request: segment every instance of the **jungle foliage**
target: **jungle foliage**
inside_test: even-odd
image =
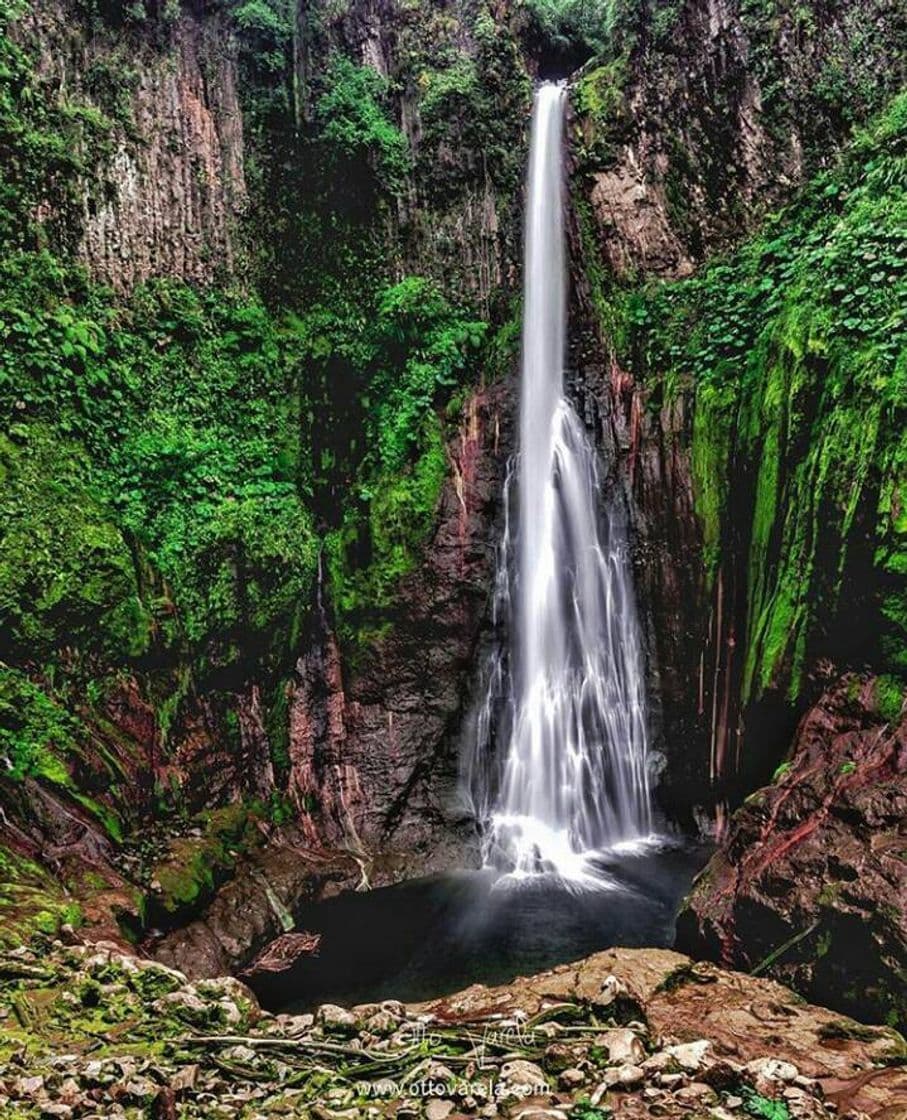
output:
[[[754,696],[784,681],[792,697],[799,692],[808,655],[848,648],[849,656],[904,675],[907,664],[907,250],[907,98],[900,95],[872,125],[858,134],[840,165],[817,177],[796,204],[769,219],[757,237],[687,281],[651,285],[622,299],[621,311],[611,319],[620,351],[653,388],[653,405],[682,390],[696,397],[692,449],[697,508],[703,525],[707,565],[712,577],[729,556],[743,557],[748,574],[743,696]]]
[[[123,296],[91,280],[76,261],[86,183],[102,182],[118,136],[129,135],[129,95],[105,112],[43,75],[28,37],[11,33],[26,4],[0,0],[0,408],[4,420],[0,442],[0,749],[12,777],[38,776],[64,785],[85,728],[68,711],[71,681],[90,691],[121,670],[154,680],[163,673],[162,729],[189,688],[278,674],[290,663],[313,596],[319,553],[325,547],[341,632],[352,640],[369,632],[358,618],[365,606],[387,612],[431,525],[446,469],[444,405],[475,372],[486,324],[421,276],[392,277],[378,252],[388,210],[414,170],[409,145],[389,114],[388,80],[334,51],[323,82],[311,91],[311,118],[301,125],[290,66],[295,28],[283,0],[248,0],[230,8],[241,38],[243,95],[250,123],[252,214],[249,225],[251,274],[204,288],[160,277]],[[173,12],[92,4],[82,13],[97,36],[153,23],[156,50]],[[319,170],[300,192],[293,161],[303,150]],[[271,201],[275,220],[266,238],[255,222]]]

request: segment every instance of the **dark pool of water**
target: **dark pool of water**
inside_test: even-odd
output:
[[[558,882],[541,878],[514,885],[487,872],[464,872],[413,880],[392,887],[343,895],[302,910],[297,927],[322,934],[319,956],[301,961],[292,971],[256,988],[265,1005],[275,1010],[305,1011],[325,1001],[348,1005],[390,998],[414,1001],[454,992],[476,982],[495,984],[579,958],[612,946],[671,946],[676,911],[694,876],[709,854],[701,845],[674,841],[645,852],[608,858],[606,869],[612,885],[607,890],[571,891]]]

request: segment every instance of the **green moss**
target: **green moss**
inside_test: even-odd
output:
[[[351,518],[342,528],[326,537],[326,553],[334,603],[347,637],[358,636],[358,641],[377,640],[388,623],[386,612],[394,607],[400,580],[417,564],[422,544],[434,522],[435,512],[447,471],[447,460],[440,420],[433,414],[424,420],[419,457],[398,474],[384,473],[376,481],[367,521],[371,556],[366,564],[356,563],[354,551],[359,531],[357,522]]]
[[[879,713],[885,720],[893,724],[900,720],[904,706],[906,688],[903,680],[889,675],[884,675],[877,679],[874,686],[874,702]]]
[[[193,907],[212,893],[216,885],[231,872],[238,858],[262,842],[262,837],[255,823],[258,815],[251,807],[237,803],[198,816],[194,824],[203,832],[199,837],[190,836],[172,841],[167,857],[152,868],[150,873],[157,886],[150,900],[169,916]]]
[[[742,691],[744,701],[781,687],[795,699],[819,635],[834,629],[853,598],[874,615],[883,638],[879,668],[898,671],[907,645],[904,610],[907,569],[902,491],[905,471],[904,403],[907,399],[907,331],[900,309],[907,298],[907,257],[899,231],[907,217],[902,167],[907,136],[907,98],[901,97],[853,143],[841,166],[815,180],[798,203],[769,221],[760,234],[727,259],[713,262],[691,280],[651,286],[630,301],[607,300],[611,312],[622,307],[623,325],[614,334],[637,376],[663,397],[684,386],[694,394],[692,462],[696,509],[701,520],[707,573],[713,581],[723,564],[747,572]],[[863,532],[874,525],[877,544],[873,574],[867,578]]]
[[[81,908],[46,870],[35,863],[0,846],[0,948],[13,948],[30,942],[37,935],[56,935],[63,924],[78,926],[84,921]]]
[[[691,461],[696,509],[702,525],[704,561],[709,582],[713,581],[717,573],[721,555],[722,527],[729,486],[730,464],[736,403],[733,391],[730,387],[707,385],[697,394],[696,409],[694,415]]]
[[[72,785],[65,759],[76,752],[76,741],[80,731],[78,723],[20,671],[0,667],[0,750],[8,777],[15,781],[27,777],[38,777],[61,786]]]
[[[578,117],[580,142],[578,152],[579,167],[601,169],[614,160],[622,128],[626,125],[625,94],[628,70],[628,56],[624,54],[607,62],[596,62],[586,67],[572,89],[573,104]]]
[[[88,460],[78,447],[42,425],[21,425],[13,429],[14,440],[0,436],[0,517],[5,527],[0,543],[0,648],[6,656],[50,657],[65,645],[89,644],[111,656],[137,656],[148,646],[150,618],[140,599],[132,556],[110,510],[104,507],[90,483]]]

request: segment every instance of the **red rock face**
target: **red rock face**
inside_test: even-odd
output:
[[[871,1017],[903,1022],[907,1017],[903,967],[907,954],[907,719],[903,714],[897,724],[887,723],[872,709],[874,682],[850,677],[839,682],[803,719],[789,760],[773,784],[754,793],[732,818],[725,841],[695,885],[679,924],[679,944],[689,951],[719,959],[727,965],[767,973],[832,1006]]]
[[[290,688],[289,790],[311,843],[322,848],[341,847],[358,854],[370,883],[461,863],[470,830],[461,826],[456,800],[460,724],[473,675],[495,559],[494,520],[498,512],[509,443],[510,386],[498,384],[476,393],[466,405],[462,427],[447,447],[452,469],[441,497],[434,534],[426,546],[422,565],[403,580],[393,632],[375,644],[355,671],[344,665],[334,636],[326,630],[297,664],[295,681]]]

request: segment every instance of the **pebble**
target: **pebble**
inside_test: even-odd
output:
[[[618,1029],[607,1032],[602,1038],[603,1045],[607,1048],[610,1062],[619,1065],[625,1064],[640,1065],[646,1058],[645,1048],[640,1040],[633,1031],[626,1029]]]
[[[569,1090],[575,1089],[586,1083],[586,1075],[580,1070],[576,1068],[569,1068],[562,1071],[559,1077],[559,1082],[564,1089]]]
[[[702,1068],[706,1056],[712,1048],[712,1043],[707,1040],[698,1040],[690,1043],[669,1046],[666,1051],[682,1068],[690,1072],[697,1072]]]
[[[699,1107],[717,1103],[718,1099],[717,1095],[711,1087],[703,1083],[694,1082],[676,1090],[673,1095],[675,1101]]]
[[[761,1057],[747,1063],[744,1068],[752,1077],[757,1078],[761,1077],[770,1080],[788,1083],[793,1081],[800,1075],[797,1067],[789,1062],[769,1057]]]
[[[59,1101],[55,1103],[47,1103],[41,1105],[41,1115],[47,1117],[56,1118],[56,1120],[68,1120],[73,1114],[73,1108],[66,1104]]]
[[[327,1031],[341,1031],[345,1032],[355,1030],[357,1024],[355,1015],[350,1011],[337,1005],[325,1004],[318,1008],[315,1021]]]
[[[16,1096],[22,1098],[28,1098],[36,1095],[44,1089],[45,1081],[43,1077],[39,1076],[25,1077],[14,1080],[12,1084],[12,1093]]]
[[[627,1063],[622,1065],[616,1070],[617,1078],[617,1082],[623,1089],[632,1089],[637,1087],[644,1083],[646,1079],[644,1071],[639,1066]]]
[[[143,1103],[150,1101],[158,1095],[158,1086],[148,1078],[139,1076],[133,1078],[126,1083],[125,1088],[125,1093],[134,1100]]]
[[[199,1072],[199,1067],[196,1063],[182,1067],[170,1079],[170,1088],[176,1093],[186,1092],[194,1089],[197,1083]]]
[[[546,1090],[548,1085],[547,1078],[539,1066],[523,1059],[517,1059],[503,1064],[500,1071],[499,1080],[505,1087],[521,1095],[528,1095]]]
[[[603,982],[600,992],[595,1002],[598,1006],[605,1007],[609,1006],[620,996],[627,992],[626,985],[615,976],[609,975]]]
[[[425,1110],[426,1120],[445,1120],[455,1108],[453,1101],[443,1099],[433,1098],[426,1105]]]

